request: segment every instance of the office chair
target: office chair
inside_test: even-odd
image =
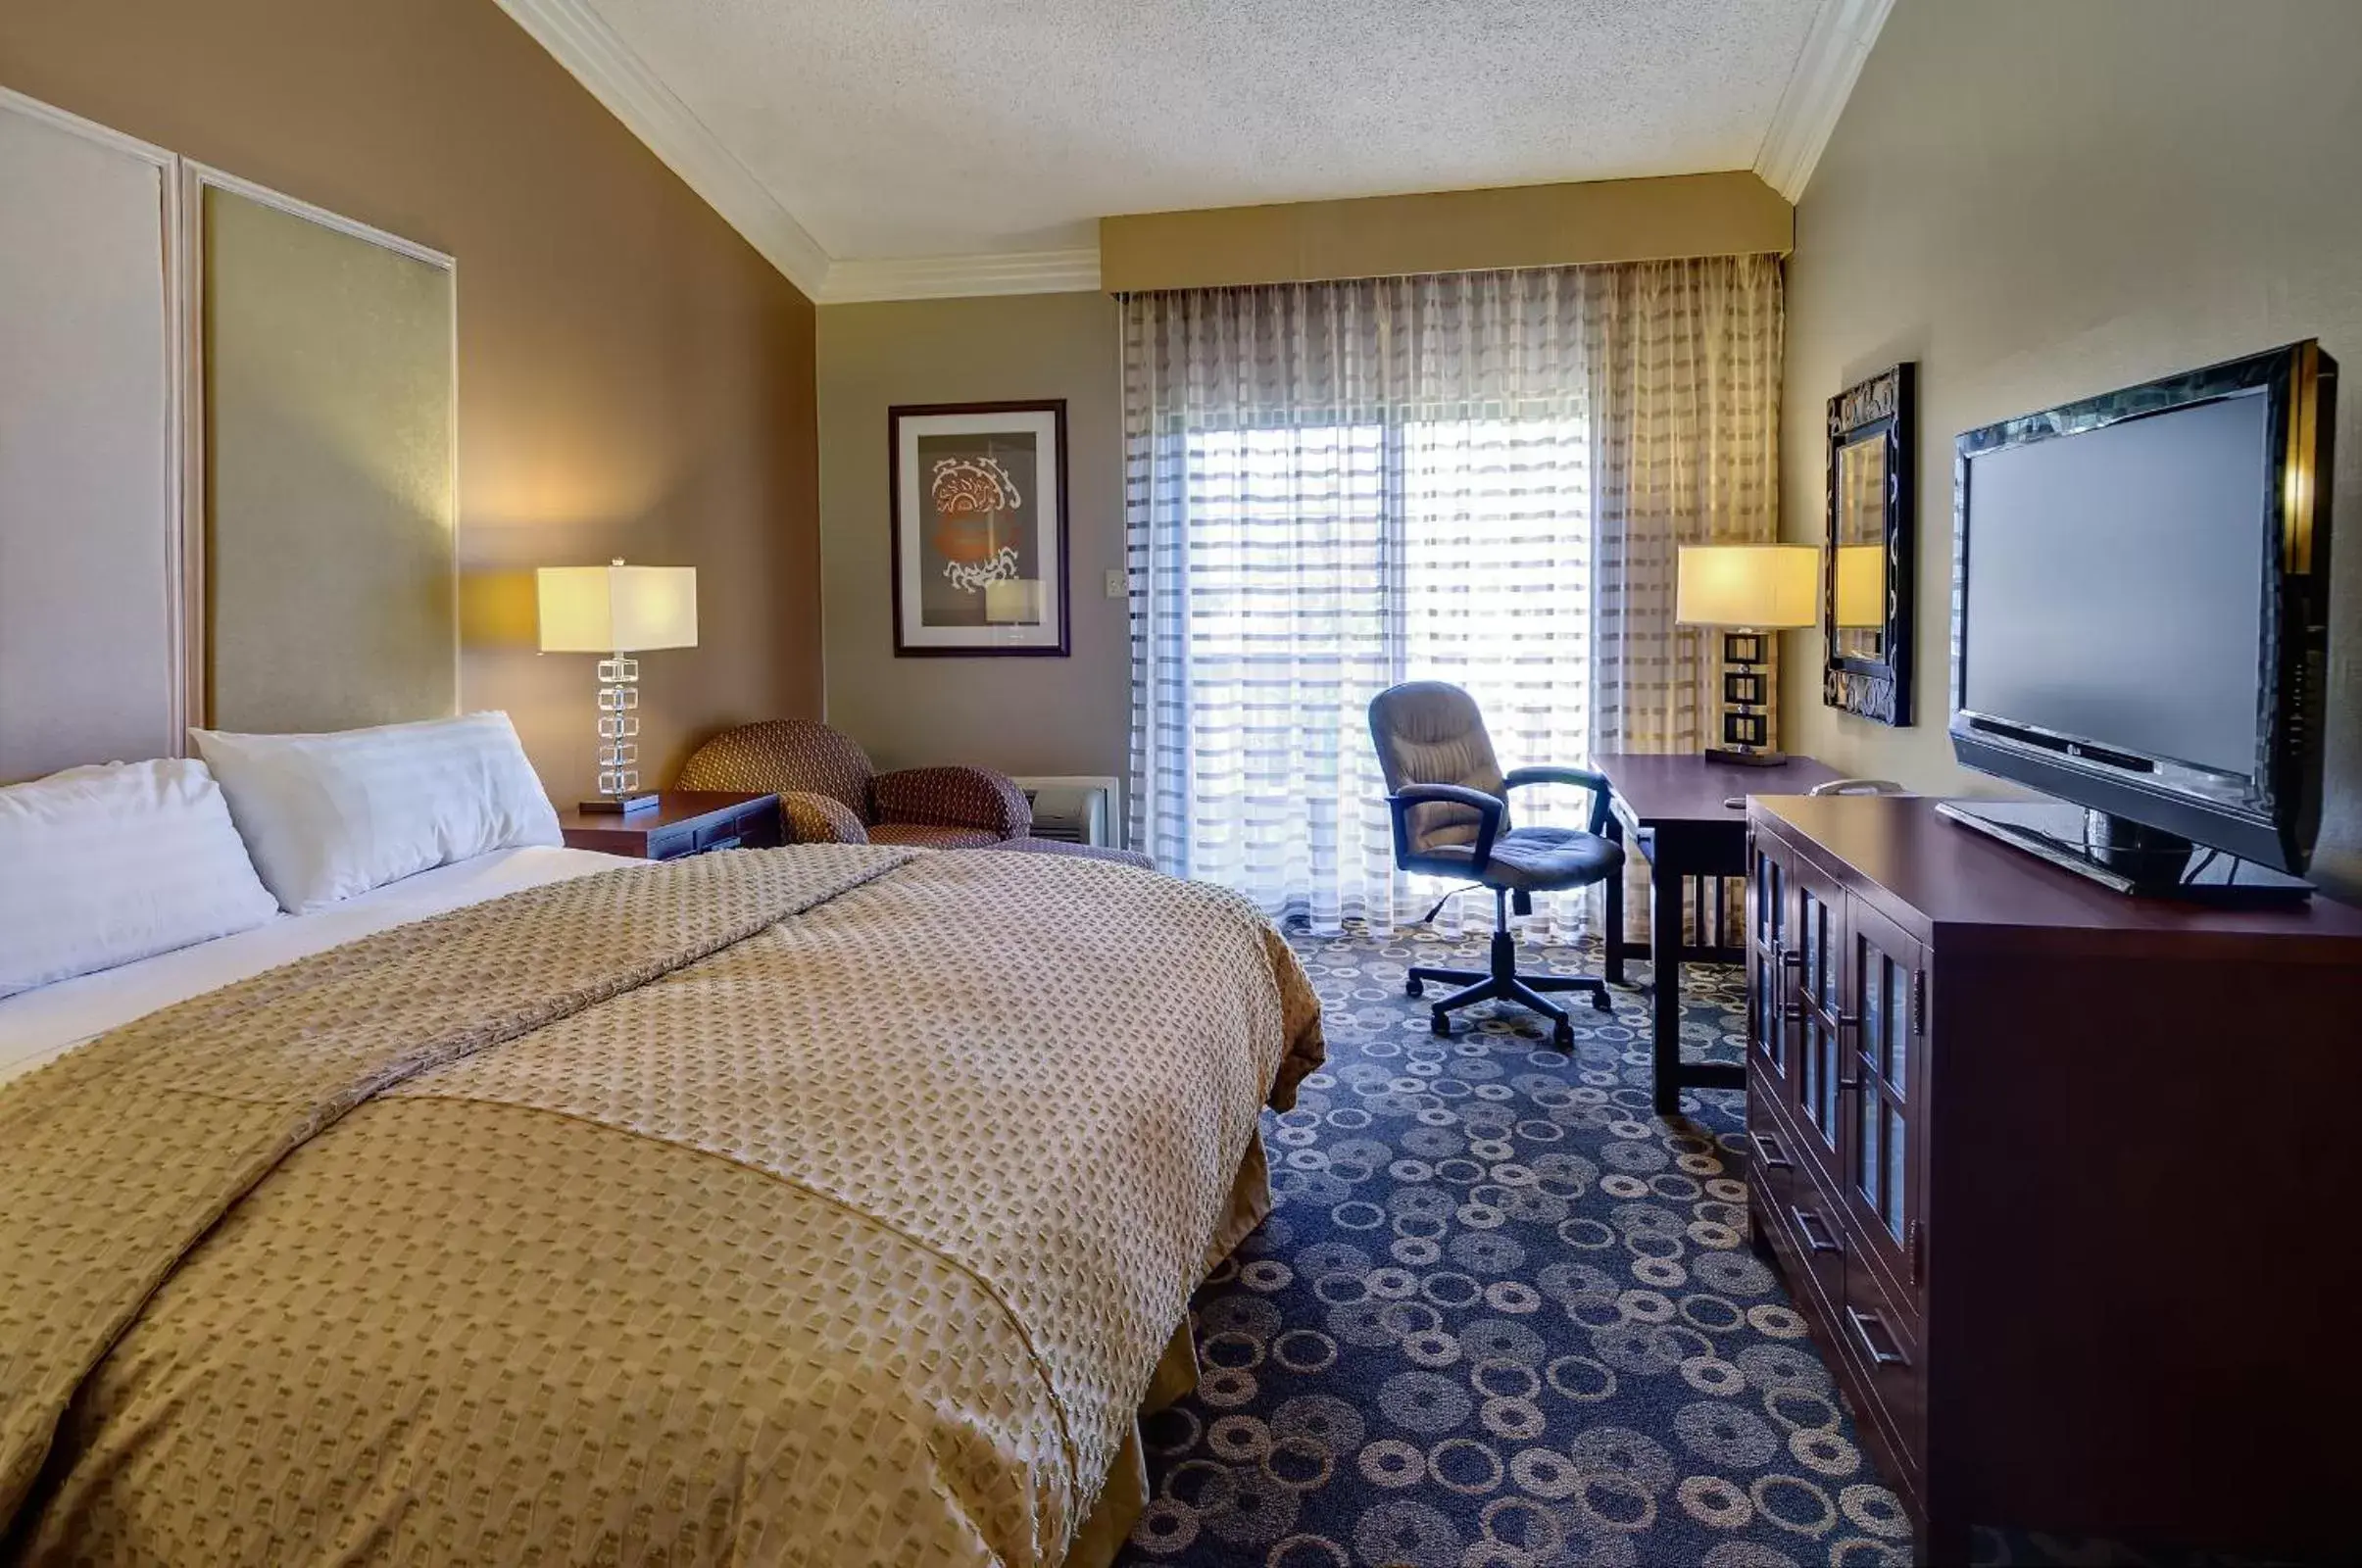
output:
[[[1428,982],[1463,986],[1431,1006],[1432,1030],[1448,1036],[1452,1011],[1488,999],[1514,1002],[1551,1020],[1554,1046],[1570,1050],[1573,1037],[1568,1015],[1542,993],[1589,992],[1595,1008],[1606,1012],[1612,1006],[1602,978],[1519,974],[1508,912],[1531,913],[1533,893],[1578,889],[1622,873],[1623,850],[1600,834],[1608,811],[1608,782],[1595,771],[1565,766],[1525,767],[1501,773],[1477,706],[1465,691],[1445,683],[1424,681],[1395,685],[1371,701],[1370,728],[1386,780],[1397,866],[1406,871],[1456,878],[1495,891],[1498,912],[1487,974],[1414,965],[1405,983],[1406,996],[1421,997]],[[1588,829],[1508,826],[1507,794],[1522,786],[1552,782],[1579,785],[1592,792]]]

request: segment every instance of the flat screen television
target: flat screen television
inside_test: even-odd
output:
[[[2335,363],[2310,340],[1968,431],[1956,439],[1950,739],[1961,763],[2056,797],[2055,803],[1946,803],[1945,813],[2130,892],[2201,898],[2297,896],[2319,818]]]

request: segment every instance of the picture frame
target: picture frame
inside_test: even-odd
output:
[[[1913,723],[1912,664],[1914,656],[1916,365],[1903,361],[1843,391],[1827,404],[1828,454],[1822,624],[1825,641],[1823,705],[1886,726],[1906,727]]]
[[[889,408],[891,565],[896,657],[1067,657],[1070,652],[1069,538],[1064,399],[900,406]]]

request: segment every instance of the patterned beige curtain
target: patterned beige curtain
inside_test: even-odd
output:
[[[1675,546],[1692,540],[1774,537],[1782,278],[1774,258],[1721,259],[1141,294],[1124,301],[1124,370],[1133,660],[1132,837],[1169,868],[1242,889],[1272,912],[1304,913],[1318,930],[1354,916],[1385,930],[1430,902],[1436,891],[1396,871],[1364,709],[1375,692],[1401,678],[1449,678],[1477,696],[1504,764],[1580,760],[1600,751],[1695,749],[1714,712],[1716,642],[1672,626]],[[1557,938],[1575,934],[1584,901],[1550,900],[1543,921]],[[1520,801],[1554,821],[1581,801]]]
[[[1676,552],[1681,544],[1769,542],[1777,538],[1779,421],[1784,322],[1781,265],[1773,256],[1744,256],[1635,264],[1585,270],[1593,307],[1588,314],[1594,541],[1593,750],[1682,753],[1718,740],[1720,634],[1674,624]]]
[[[1778,538],[1779,424],[1784,329],[1783,272],[1775,256],[1743,256],[1633,264],[1586,270],[1594,527],[1592,751],[1687,752],[1719,742],[1721,633],[1677,626],[1674,617],[1676,553],[1683,544],[1771,542]],[[1646,866],[1635,857],[1627,871],[1629,926],[1636,939],[1647,934]],[[1729,929],[1741,929],[1740,887],[1725,889]]]

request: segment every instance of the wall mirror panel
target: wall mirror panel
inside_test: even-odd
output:
[[[1914,437],[1914,365],[1904,362],[1845,391],[1828,404],[1829,456],[1822,622],[1825,640],[1824,704],[1883,724],[1902,726],[1912,723],[1911,662],[1914,584],[1912,454]]]

